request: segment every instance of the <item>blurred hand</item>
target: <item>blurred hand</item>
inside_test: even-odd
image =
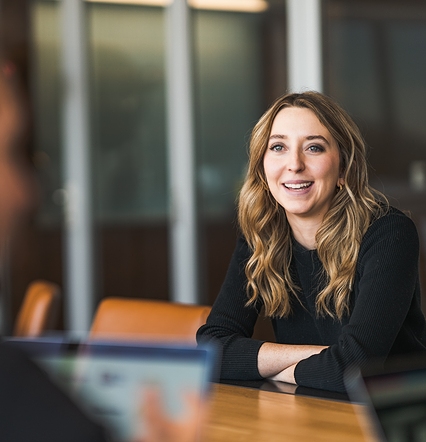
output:
[[[144,437],[136,440],[135,442],[195,442],[200,440],[200,433],[207,417],[207,402],[195,394],[186,393],[185,397],[186,409],[182,415],[177,418],[172,418],[167,415],[162,404],[160,392],[153,388],[151,389],[146,389],[143,394],[143,402],[142,409],[143,417],[145,424],[145,433]]]

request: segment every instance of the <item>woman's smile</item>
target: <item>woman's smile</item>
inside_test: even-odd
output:
[[[313,182],[311,181],[288,181],[283,184],[285,188],[293,191],[297,191],[299,192],[303,190],[309,189],[313,184]]]

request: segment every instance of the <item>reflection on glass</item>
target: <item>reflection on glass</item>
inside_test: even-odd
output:
[[[32,61],[32,71],[31,75],[34,110],[33,114],[34,122],[34,163],[39,172],[44,196],[39,217],[43,223],[56,223],[61,219],[62,213],[61,199],[56,191],[62,187],[61,151],[60,146],[61,135],[60,130],[61,124],[60,115],[61,97],[60,78],[61,50],[59,17],[59,2],[34,1],[32,9],[33,48]]]
[[[99,292],[108,295],[146,296],[165,299],[168,295],[168,197],[165,112],[165,9],[159,6],[105,2],[86,2],[90,116],[92,208],[95,222]],[[192,9],[194,48],[194,84],[196,180],[199,214],[204,223],[201,227],[203,288],[214,298],[222,281],[231,252],[235,244],[234,217],[235,201],[246,167],[248,137],[255,122],[273,97],[264,98],[265,89],[272,91],[282,87],[283,57],[285,50],[282,29],[282,5],[280,15],[266,8],[263,0],[260,12]],[[36,125],[35,160],[41,174],[45,196],[39,220],[59,231],[62,220],[63,193],[61,146],[61,53],[60,2],[37,0],[33,2],[33,82]],[[268,67],[280,64],[274,75],[266,74],[265,60],[269,60]],[[265,87],[264,78],[272,79]],[[268,19],[273,25],[265,26]]]
[[[166,219],[168,210],[166,164],[164,57],[164,9],[159,7],[87,3],[88,42],[91,107],[90,117],[92,146],[93,195],[95,219],[106,221]],[[236,197],[245,170],[247,141],[251,128],[262,111],[262,14],[198,10],[193,10],[194,33],[197,182],[201,213],[205,216],[226,217],[233,211]],[[37,146],[36,161],[42,173],[46,192],[43,216],[57,219],[60,215],[61,203],[60,126],[61,103],[60,78],[60,36],[58,3],[38,1],[34,3],[35,75]]]
[[[165,218],[167,211],[164,80],[164,40],[163,9],[157,8],[93,4],[88,9],[90,35],[92,108],[91,116],[93,149],[92,165],[94,172],[95,216],[103,221]]]
[[[194,16],[196,55],[195,61],[196,73],[196,119],[197,127],[196,152],[198,163],[198,188],[200,200],[200,212],[203,217],[228,218],[232,215],[235,205],[235,200],[245,172],[247,142],[252,127],[261,112],[262,96],[261,71],[262,67],[261,52],[261,14],[233,13],[206,11],[195,11]]]
[[[371,177],[373,185],[389,196],[392,204],[404,210],[410,211],[419,233],[421,246],[420,261],[420,275],[424,293],[426,293],[426,212],[426,180],[425,176],[426,152],[426,89],[425,85],[426,71],[426,2],[407,0],[403,2],[378,0],[374,2],[359,0],[349,2],[342,0],[327,0],[325,4],[325,20],[324,24],[327,61],[325,68],[326,92],[331,95],[349,111],[360,126],[370,148]],[[426,312],[426,297],[423,303]]]
[[[411,162],[426,159],[424,144],[426,137],[426,126],[424,122],[426,114],[426,89],[423,82],[426,77],[426,4],[417,2],[392,2],[391,8],[389,2],[381,1],[374,2],[356,1],[350,3],[340,0],[331,0],[327,2],[327,19],[325,24],[328,59],[326,89],[333,96],[351,113],[360,125],[371,148],[370,160],[374,174],[380,181],[388,193],[400,193],[395,187],[408,186]]]

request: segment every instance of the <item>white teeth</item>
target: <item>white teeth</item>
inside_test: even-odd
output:
[[[312,182],[304,182],[306,183],[293,184],[289,184],[291,183],[284,184],[285,187],[291,189],[301,189],[306,188],[312,185]]]

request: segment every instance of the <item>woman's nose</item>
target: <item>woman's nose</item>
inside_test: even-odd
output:
[[[298,150],[294,150],[291,152],[289,152],[288,158],[288,162],[287,167],[289,171],[295,172],[299,172],[303,170],[304,168],[304,163],[302,153]]]

